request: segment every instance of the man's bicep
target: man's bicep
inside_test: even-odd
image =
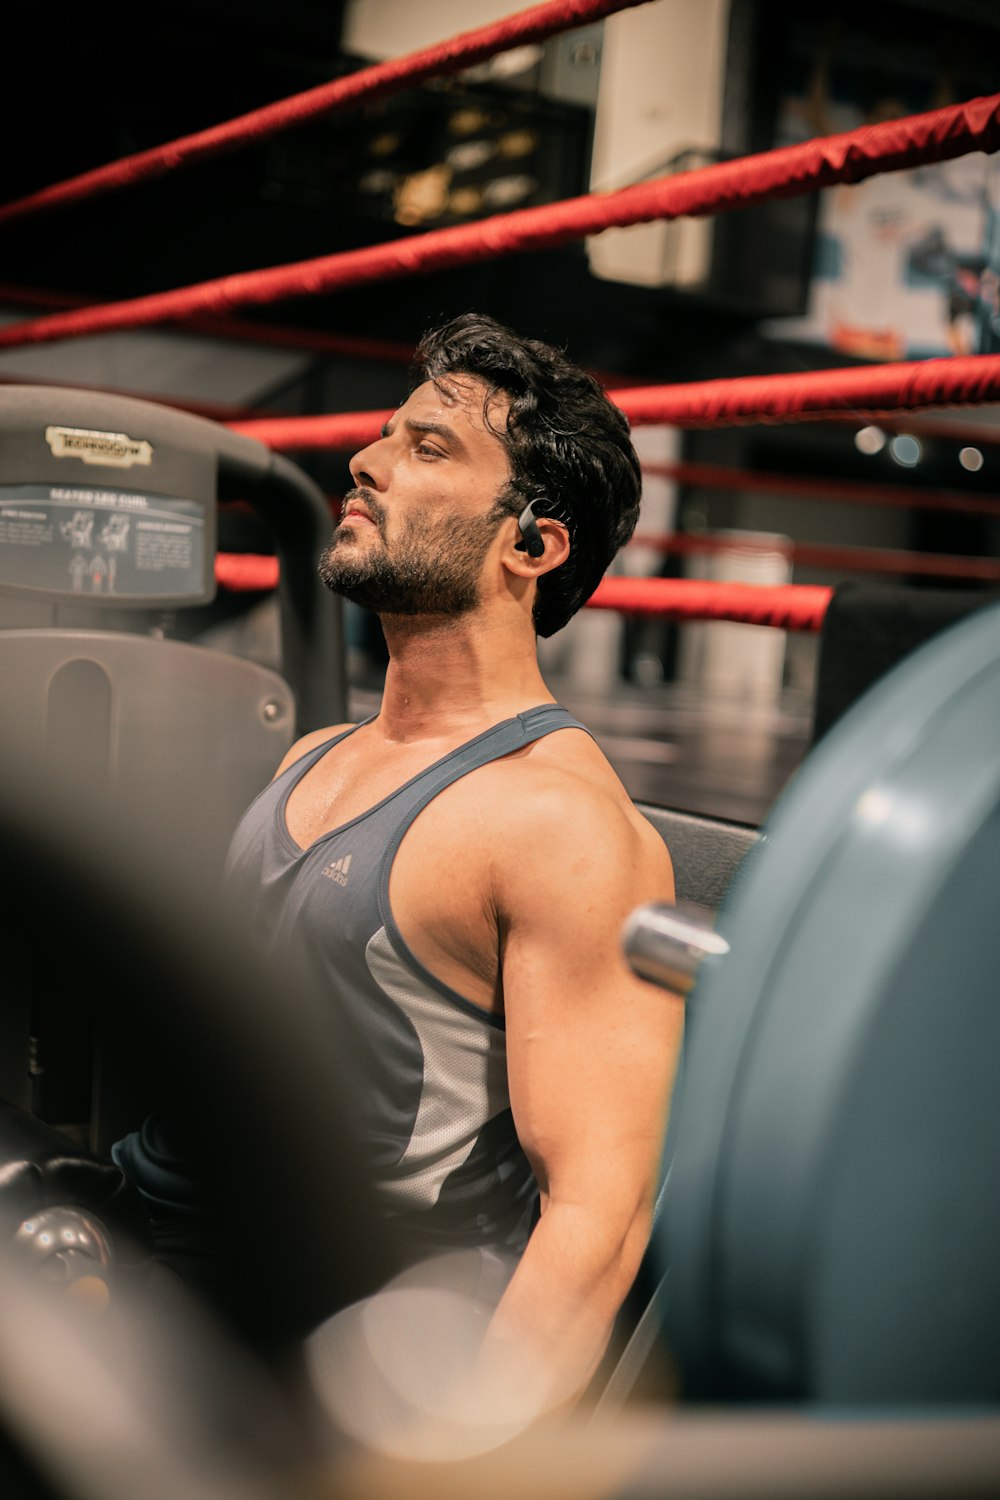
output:
[[[621,935],[625,918],[642,902],[672,897],[672,873],[666,851],[629,827],[606,829],[599,846],[581,851],[580,840],[567,846],[564,859],[540,858],[535,879],[525,884],[511,914],[502,960],[511,1101],[518,1133],[546,1194],[572,1201],[597,1195],[619,1199],[622,1207],[650,1190],[658,1161],[683,1025],[682,1002],[632,975],[622,954]]]

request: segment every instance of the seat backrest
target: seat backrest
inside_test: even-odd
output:
[[[0,631],[0,705],[5,743],[30,763],[42,763],[60,784],[81,794],[113,792],[117,815],[126,820],[137,810],[147,819],[162,807],[165,831],[176,825],[180,809],[187,837],[197,836],[200,857],[219,858],[241,813],[273,773],[293,737],[295,716],[292,690],[278,674],[250,661],[185,643],[110,631],[40,629]]]
[[[106,804],[118,829],[142,827],[157,853],[179,860],[200,879],[219,873],[235,822],[272,775],[294,736],[296,715],[292,690],[280,675],[251,661],[185,643],[103,630],[45,629],[0,629],[0,733],[16,764],[44,769],[56,796],[89,806]],[[5,1006],[0,1013],[0,1096],[58,1125],[84,1120],[90,1108],[88,1066],[90,1017],[79,996],[100,983],[100,954],[65,955],[58,942],[58,913],[53,913],[52,951],[11,955]],[[36,1056],[40,1036],[48,1045],[43,1061]]]

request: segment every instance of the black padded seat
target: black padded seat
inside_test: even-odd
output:
[[[750,825],[712,818],[708,816],[637,802],[636,807],[658,831],[670,850],[674,868],[677,901],[716,911],[747,856],[762,840],[763,836],[758,829]]]

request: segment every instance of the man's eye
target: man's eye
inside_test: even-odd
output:
[[[421,442],[418,447],[417,452],[423,456],[434,458],[440,458],[445,456],[441,450],[435,446],[426,442]]]

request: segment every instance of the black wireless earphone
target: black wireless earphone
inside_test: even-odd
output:
[[[545,548],[543,539],[536,522],[532,507],[535,502],[529,502],[524,508],[518,518],[518,524],[523,540],[516,545],[519,550],[526,550],[530,557],[541,557],[544,553]]]

